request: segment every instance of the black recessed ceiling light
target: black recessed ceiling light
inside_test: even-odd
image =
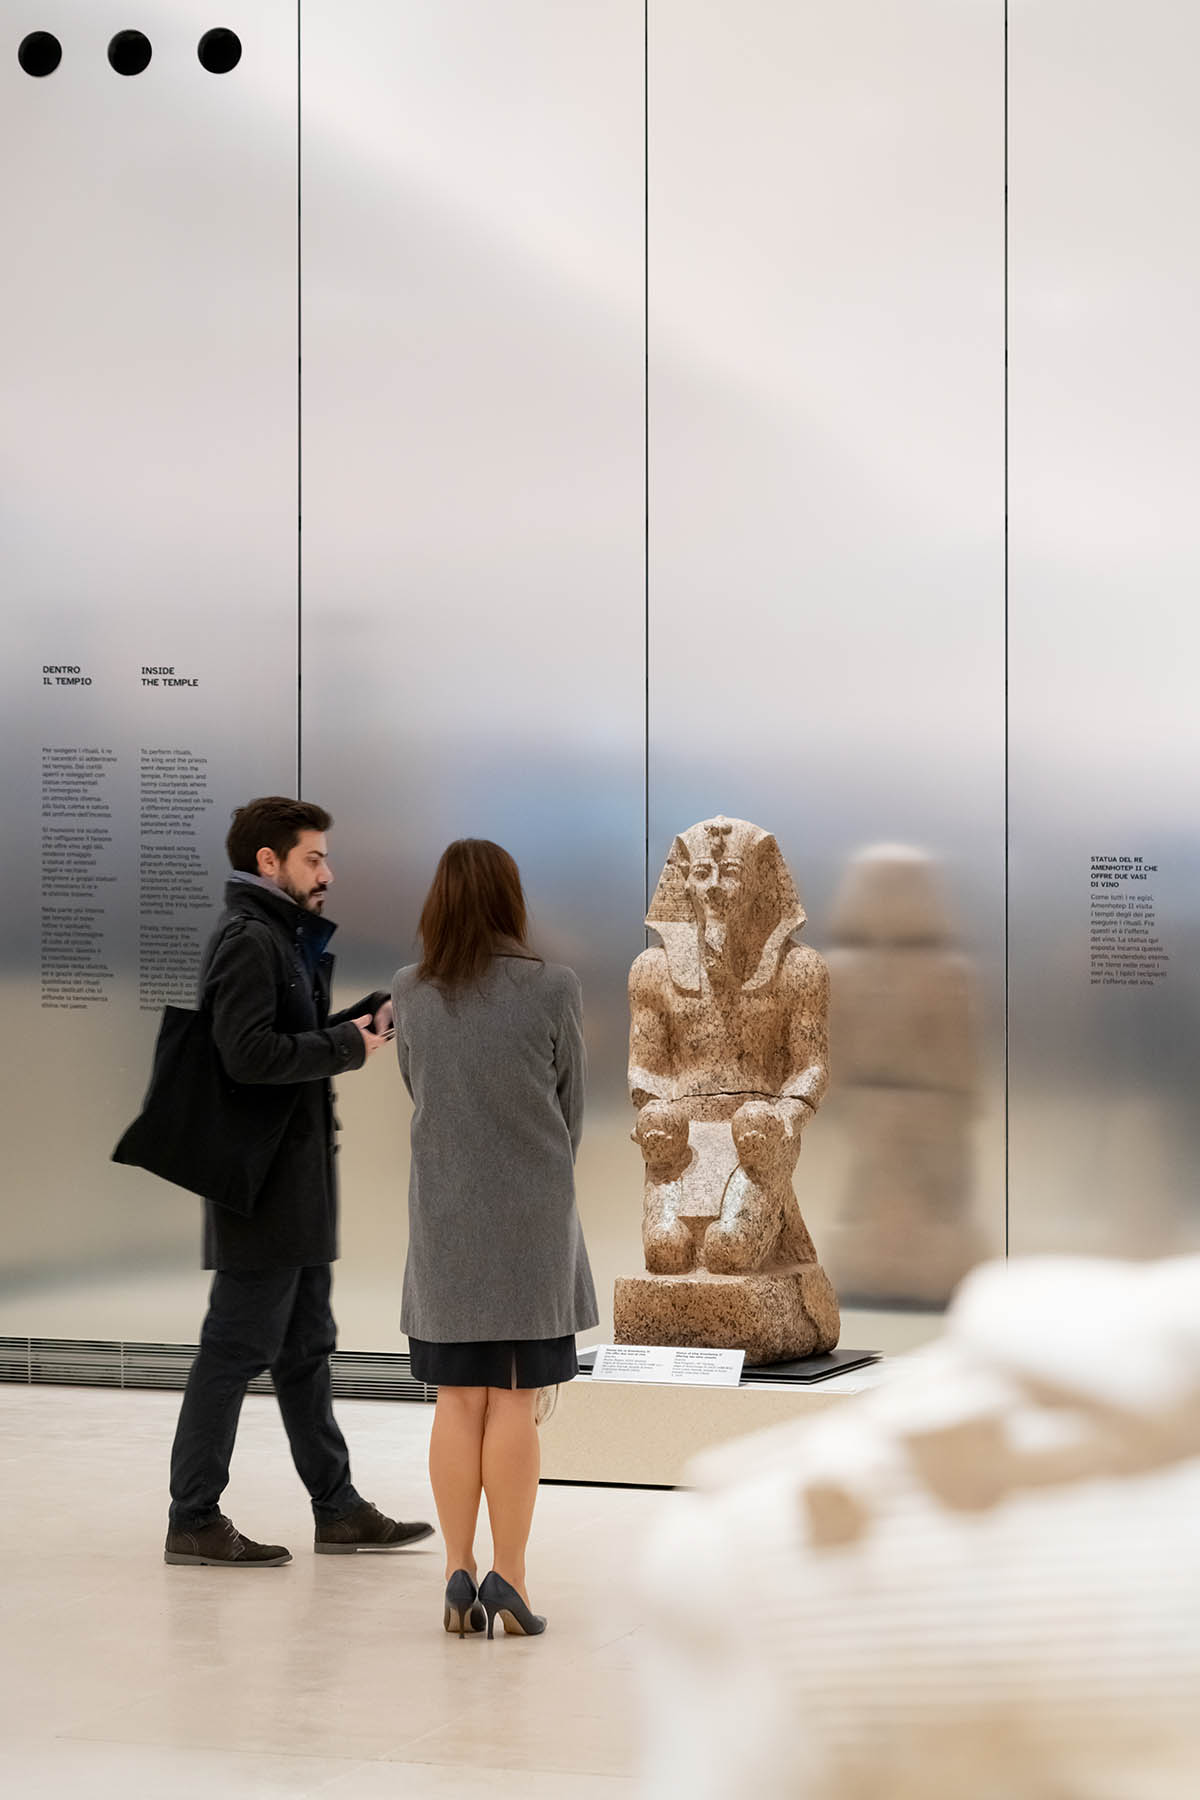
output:
[[[152,49],[149,39],[141,31],[125,30],[115,34],[108,47],[108,60],[115,71],[124,76],[134,76],[143,72],[151,61]]]
[[[61,42],[50,32],[38,31],[25,36],[18,49],[18,60],[21,67],[28,76],[39,78],[51,75],[58,67],[62,58]]]
[[[242,53],[242,43],[234,31],[224,28],[216,28],[208,31],[201,37],[198,47],[198,57],[203,67],[213,74],[224,74],[233,70],[240,60]]]

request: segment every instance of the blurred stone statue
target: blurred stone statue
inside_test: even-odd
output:
[[[950,1307],[942,1339],[878,1371],[875,1387],[800,1420],[711,1450],[693,1462],[644,1556],[640,1577],[644,1752],[640,1792],[649,1800],[875,1800],[1195,1800],[1200,1778],[1200,1257],[1141,1264],[1049,1257],[984,1265],[967,1277]]]
[[[645,1158],[643,1241],[648,1275],[617,1280],[615,1310],[617,1341],[745,1348],[749,1361],[776,1361],[834,1347],[839,1333],[838,1306],[800,1213],[791,1182],[802,1138],[827,1086],[828,975],[821,956],[793,940],[806,915],[774,837],[746,821],[717,817],[696,825],[675,839],[646,919],[663,942],[639,955],[631,970],[630,1090],[638,1115],[634,1136]]]
[[[866,849],[852,860],[831,908],[832,1029],[838,1076],[838,1105],[850,1147],[849,1173],[837,1221],[826,1245],[830,1270],[845,1303],[944,1307],[959,1279],[986,1253],[971,1212],[972,1164],[970,1133],[977,1083],[970,1012],[968,961],[957,949],[933,859],[918,850],[890,845]]]

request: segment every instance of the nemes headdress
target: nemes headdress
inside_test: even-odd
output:
[[[673,985],[688,993],[700,991],[700,966],[697,924],[686,885],[693,862],[711,857],[738,858],[743,864],[755,914],[764,934],[760,958],[743,991],[761,989],[774,975],[788,939],[805,923],[806,915],[793,880],[773,835],[747,821],[720,816],[698,823],[675,838],[644,921],[661,936]]]

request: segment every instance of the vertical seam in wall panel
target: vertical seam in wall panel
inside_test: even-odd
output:
[[[1003,15],[1003,331],[1003,496],[1004,518],[1003,564],[1004,612],[1004,725],[1003,748],[1004,794],[1004,1235],[1005,1257],[1010,1253],[1010,792],[1009,747],[1009,271],[1009,83],[1008,4],[1005,0]]]
[[[296,425],[297,439],[296,482],[297,524],[296,567],[296,796],[303,796],[302,738],[303,718],[303,562],[302,535],[303,477],[302,435],[303,431],[302,340],[302,139],[301,116],[302,85],[301,40],[301,0],[297,0],[296,15],[296,337],[297,359],[296,386]]]
[[[643,226],[644,432],[644,792],[644,911],[648,911],[650,902],[650,463],[649,283],[649,67],[648,30],[649,0],[643,2]],[[650,942],[648,929],[644,941]]]

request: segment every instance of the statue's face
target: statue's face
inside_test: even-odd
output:
[[[697,857],[690,865],[686,883],[687,890],[698,919],[703,924],[713,921],[728,925],[738,917],[744,907],[747,896],[744,865],[741,858],[728,852]]]

